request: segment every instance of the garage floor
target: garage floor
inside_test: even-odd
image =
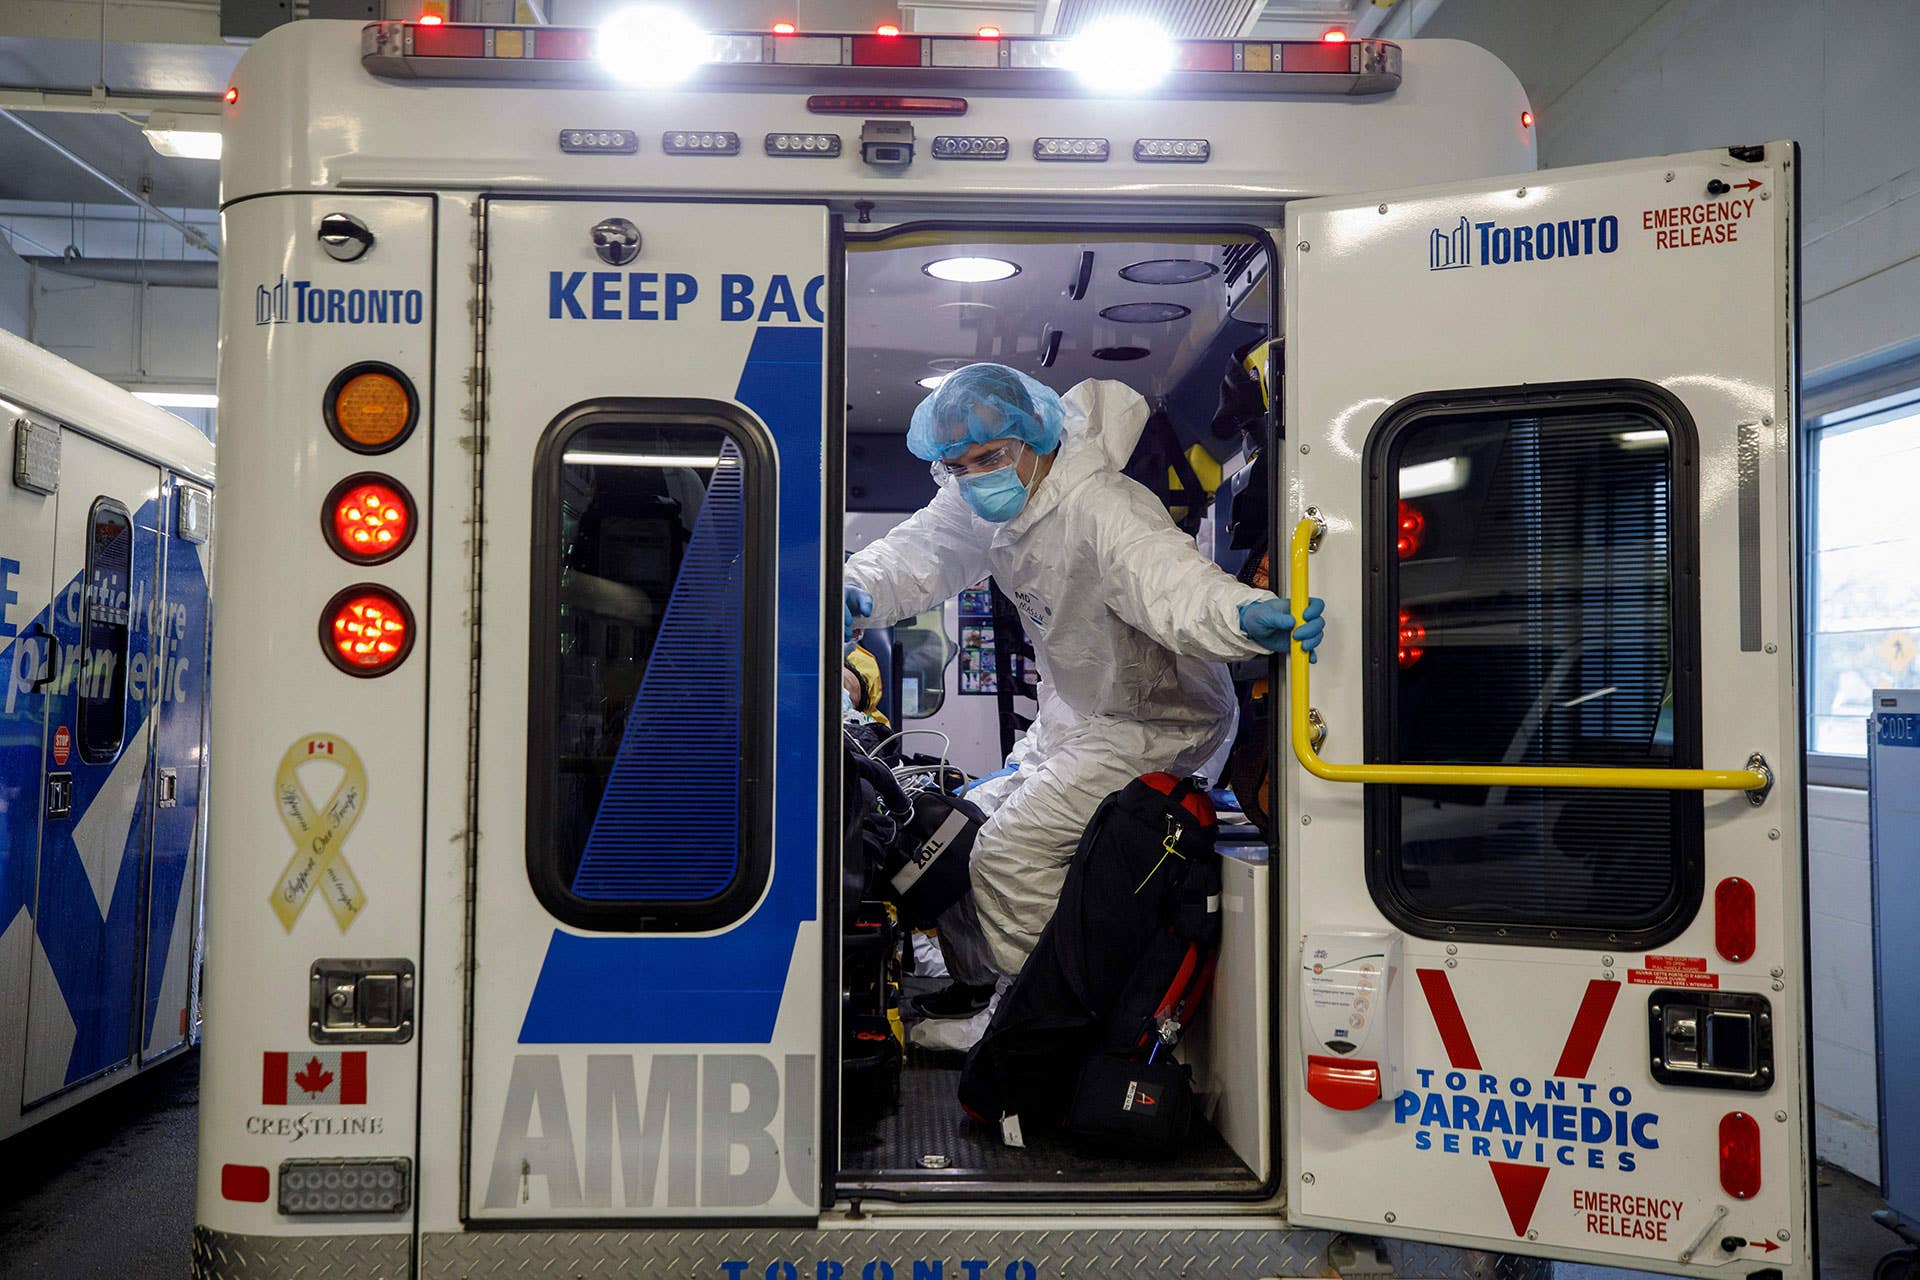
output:
[[[0,1278],[82,1280],[187,1276],[193,1216],[197,1101],[197,1056],[189,1054],[0,1146]],[[1882,1204],[1873,1188],[1843,1172],[1820,1169],[1821,1271],[1828,1280],[1865,1280],[1875,1261],[1897,1242],[1867,1216]],[[1642,1273],[1564,1265],[1556,1269],[1557,1280],[1626,1280]]]

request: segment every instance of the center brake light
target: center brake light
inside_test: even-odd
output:
[[[349,561],[362,564],[382,563],[399,555],[411,542],[416,525],[412,500],[404,487],[390,477],[373,473],[360,473],[337,483],[324,505],[325,531],[332,549]]]
[[[789,20],[765,30],[709,33],[710,51],[695,83],[756,86],[817,84],[836,73],[852,84],[965,84],[971,87],[1082,88],[1070,66],[1069,39],[1051,36],[1012,36],[990,26],[969,34],[902,34],[894,23],[860,33],[803,33]],[[506,26],[380,21],[362,28],[362,63],[370,73],[384,77],[601,81],[605,74],[595,61],[598,33],[594,28]],[[1172,68],[1160,91],[1260,96],[1278,93],[1360,95],[1393,92],[1402,78],[1402,50],[1389,41],[1350,38],[1333,44],[1324,40],[1187,39],[1171,41]]]
[[[881,113],[912,115],[960,116],[966,114],[969,105],[965,98],[897,95],[812,95],[807,100],[807,111],[817,114],[867,115]]]

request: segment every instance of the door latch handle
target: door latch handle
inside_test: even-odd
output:
[[[56,681],[61,667],[61,647],[57,638],[51,632],[47,631],[42,623],[35,621],[31,633],[45,639],[48,647],[45,674],[33,681],[31,687],[36,693]]]

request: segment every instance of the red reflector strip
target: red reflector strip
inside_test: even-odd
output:
[[[270,1171],[264,1167],[227,1164],[222,1167],[221,1180],[222,1197],[230,1201],[256,1203],[263,1203],[268,1200],[270,1192]]]
[[[1752,884],[1738,877],[1729,877],[1719,882],[1714,895],[1716,948],[1727,961],[1738,963],[1750,959],[1756,950],[1756,918],[1755,893]]]
[[[1234,45],[1229,42],[1183,42],[1178,47],[1176,65],[1179,69],[1197,71],[1232,71],[1234,67]]]
[[[852,66],[916,67],[922,64],[922,43],[921,39],[874,35],[852,37]]]
[[[438,57],[485,57],[487,28],[478,26],[440,25],[422,25],[413,28],[413,52],[415,56]]]
[[[808,111],[818,114],[864,114],[882,112],[905,114],[959,116],[966,113],[969,104],[965,98],[916,96],[867,95],[814,95],[807,99]]]
[[[528,31],[528,36],[533,42],[532,57],[544,59],[590,59],[593,55],[593,31],[586,29],[545,28]]]
[[[1346,43],[1288,42],[1278,46],[1281,52],[1280,71],[1311,73],[1348,73],[1352,71],[1353,49]]]
[[[1762,1183],[1760,1130],[1757,1121],[1747,1113],[1737,1111],[1724,1114],[1719,1127],[1719,1160],[1721,1185],[1728,1195],[1740,1200],[1751,1199],[1760,1189]]]

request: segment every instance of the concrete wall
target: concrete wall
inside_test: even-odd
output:
[[[218,290],[102,282],[37,268],[34,274],[32,341],[117,384],[133,389],[214,390],[218,335]]]
[[[1889,356],[1920,351],[1920,150],[1920,75],[1920,17],[1911,3],[1857,0],[1620,0],[1598,5],[1541,4],[1534,0],[1446,0],[1422,34],[1469,39],[1490,49],[1512,65],[1535,99],[1542,165],[1559,166],[1774,139],[1795,139],[1803,148],[1802,342],[1804,372],[1809,382]]]

